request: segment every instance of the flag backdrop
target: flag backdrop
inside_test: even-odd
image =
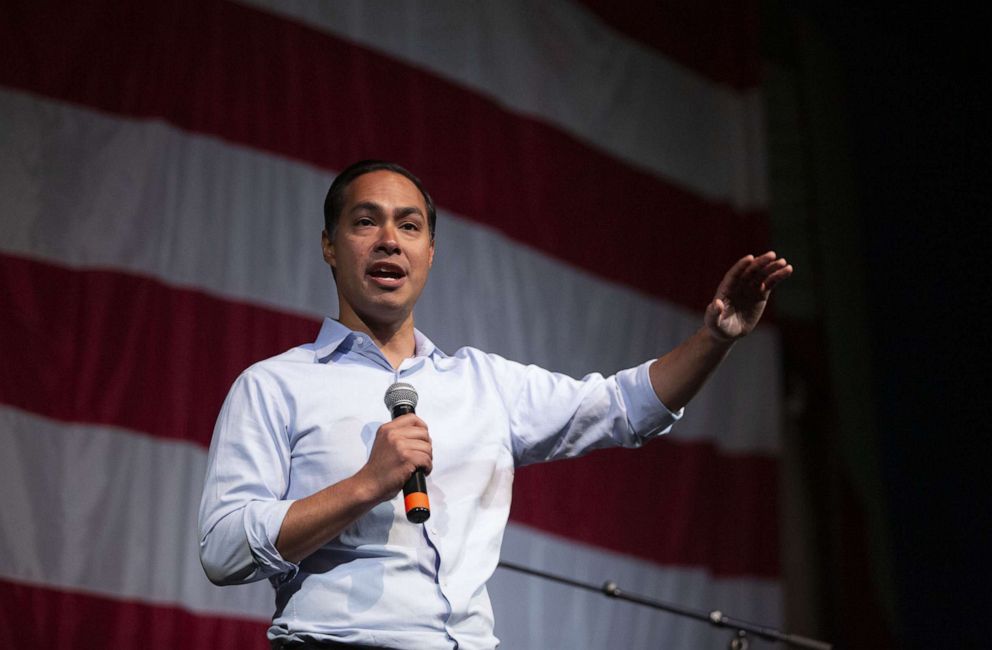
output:
[[[24,0],[0,7],[0,495],[0,645],[35,642],[50,648],[261,648],[274,601],[268,583],[221,589],[208,584],[198,563],[195,519],[213,421],[232,380],[252,362],[314,338],[321,316],[337,314],[332,280],[319,252],[323,197],[335,172],[359,157],[394,159],[419,174],[439,204],[438,259],[417,313],[417,325],[448,353],[467,344],[573,375],[614,371],[662,353],[694,331],[721,275],[739,256],[766,247],[765,153],[754,2],[645,4],[642,11],[604,2],[369,3],[264,0],[136,3],[114,1],[46,2]],[[614,580],[628,591],[773,625],[781,623],[778,500],[780,357],[774,325],[766,324],[738,347],[670,435],[639,450],[614,450],[518,471],[502,558],[593,584]],[[507,648],[723,648],[729,635],[701,624],[499,569],[489,583],[500,636]]]

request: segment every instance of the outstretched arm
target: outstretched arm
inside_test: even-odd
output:
[[[772,290],[777,284],[792,275],[793,267],[770,251],[757,257],[750,255],[743,257],[726,273],[705,313],[703,327],[677,347],[654,362],[649,371],[652,386],[661,401],[671,410],[675,411],[683,407],[695,395],[726,355],[735,341],[751,332],[760,320]]]

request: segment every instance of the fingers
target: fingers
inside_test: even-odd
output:
[[[414,414],[407,414],[382,425],[377,432],[371,455],[392,466],[406,466],[409,472],[418,467],[429,473],[432,468],[432,444],[426,423]]]
[[[402,430],[410,437],[414,437],[429,441],[429,437],[427,424],[414,413],[409,413],[394,419],[389,422],[385,423],[380,427],[380,431]]]
[[[753,260],[740,275],[741,283],[755,287],[762,291],[771,291],[776,284],[789,277],[793,273],[793,268],[785,258],[778,258],[773,250],[753,258]]]
[[[725,275],[718,290],[718,295],[728,293],[737,287],[752,283],[756,273],[770,262],[775,259],[775,254],[772,250],[760,256],[747,255],[738,260]]]
[[[746,255],[736,262],[727,273],[725,276],[725,282],[728,281],[732,282],[738,280],[755,260],[754,255]]]
[[[376,498],[381,501],[391,499],[396,495],[417,468],[428,474],[433,470],[433,449],[426,423],[414,414],[407,414],[382,424],[377,431],[370,451],[368,460],[360,472],[366,478]]]
[[[759,285],[764,278],[763,272],[768,266],[777,263],[775,251],[769,251],[759,256],[753,258],[751,262],[740,275],[741,282],[745,284]]]
[[[432,470],[432,447],[430,443],[418,440],[408,440],[400,449],[403,459],[407,461],[408,465],[407,470],[411,473],[418,468],[424,471],[425,474],[430,474]]]
[[[763,283],[764,290],[769,291],[773,290],[778,283],[790,277],[793,272],[793,267],[789,264],[783,264],[782,267],[769,274],[765,279]],[[782,262],[786,262],[783,258]]]
[[[766,264],[754,273],[751,279],[752,283],[759,286],[763,285],[769,277],[775,273],[780,271],[786,267],[787,263],[783,257]]]

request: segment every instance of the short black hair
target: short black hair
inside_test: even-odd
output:
[[[372,159],[368,159],[353,163],[340,172],[331,184],[324,202],[324,214],[325,230],[329,239],[333,239],[336,226],[345,202],[345,191],[352,181],[363,174],[382,170],[389,171],[402,175],[413,183],[421,193],[424,199],[426,207],[430,238],[434,240],[436,225],[436,209],[432,199],[418,178],[409,171],[396,163]]]

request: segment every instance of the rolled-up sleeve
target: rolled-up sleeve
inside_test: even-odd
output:
[[[633,368],[621,371],[616,376],[616,381],[624,403],[628,421],[632,429],[643,439],[654,437],[668,432],[684,413],[684,407],[673,413],[659,398],[650,382],[649,369],[653,359]]]
[[[278,390],[264,375],[249,369],[234,383],[220,412],[211,444],[199,515],[199,542],[201,563],[209,579],[216,584],[237,584],[268,578],[285,579],[294,576],[299,567],[281,557],[275,545],[283,520],[293,500],[284,499],[289,480],[290,449],[288,439],[288,429],[291,417],[287,403]]]
[[[674,414],[658,398],[651,385],[648,372],[649,362],[607,377],[594,373],[578,379],[547,371],[536,366],[525,366],[490,355],[507,410],[514,458],[518,466],[532,463],[579,456],[595,449],[614,446],[637,447],[649,439],[667,432],[682,415],[682,410]]]

